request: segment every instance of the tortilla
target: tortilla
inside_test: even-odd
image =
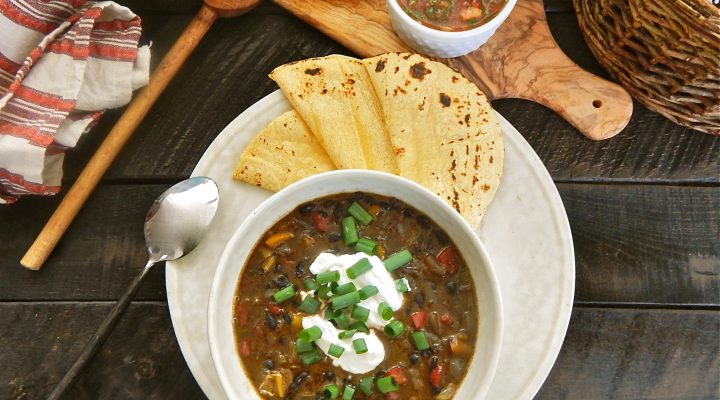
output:
[[[361,60],[337,55],[318,58],[313,58],[281,66],[272,71],[270,78],[277,82],[289,101],[307,124],[319,142],[338,168],[372,169],[396,174],[398,171],[391,145],[381,117],[381,109]]]
[[[292,110],[279,116],[268,124],[262,131],[255,135],[241,155],[234,171],[233,179],[245,182],[273,191],[277,191],[303,178],[319,173],[336,169],[334,164],[297,113]]]
[[[473,226],[478,226],[499,185],[503,167],[504,151],[503,140],[497,117],[484,94],[471,82],[459,73],[444,65],[415,54],[403,54],[391,53],[363,60],[370,77],[375,91],[382,106],[384,122],[395,153],[400,175],[420,183],[450,203]]]

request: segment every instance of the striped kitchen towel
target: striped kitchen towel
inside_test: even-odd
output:
[[[12,203],[20,196],[29,194],[52,195],[59,191],[64,153],[67,149],[74,147],[81,135],[86,132],[96,123],[104,109],[122,106],[130,101],[133,91],[148,82],[150,53],[148,46],[138,47],[141,31],[141,19],[127,8],[110,1],[56,0],[0,0],[0,203]]]

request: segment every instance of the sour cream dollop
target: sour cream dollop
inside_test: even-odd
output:
[[[340,275],[339,285],[352,282],[358,290],[370,285],[377,287],[379,293],[363,301],[358,304],[370,310],[366,324],[370,328],[370,335],[358,331],[352,338],[344,339],[338,339],[339,330],[331,322],[324,319],[320,314],[303,318],[302,323],[304,330],[316,325],[322,332],[322,336],[315,343],[326,355],[331,344],[335,344],[346,349],[339,358],[331,357],[335,366],[340,366],[343,370],[355,374],[367,373],[377,367],[383,360],[385,356],[384,347],[372,328],[381,329],[389,322],[382,319],[378,312],[378,307],[381,302],[386,302],[394,312],[399,310],[403,303],[403,295],[396,290],[392,275],[388,272],[381,260],[376,256],[369,256],[364,253],[359,253],[336,256],[330,253],[320,253],[309,268],[314,275],[330,271],[338,271]],[[346,270],[363,258],[367,258],[372,266],[370,270],[354,279],[349,279]],[[364,339],[368,350],[365,354],[356,354],[352,345],[352,341],[359,338]]]
[[[304,317],[302,321],[303,328],[307,329],[313,326],[319,327],[322,332],[321,338],[315,341],[316,345],[325,353],[327,354],[331,343],[343,347],[345,350],[339,358],[331,357],[334,366],[338,366],[349,373],[358,374],[366,373],[377,367],[383,360],[385,356],[385,351],[382,343],[372,329],[370,334],[359,332],[355,333],[352,338],[342,339],[338,339],[339,330],[330,322],[317,315]],[[368,350],[365,354],[356,354],[352,345],[352,341],[360,338],[364,339]]]

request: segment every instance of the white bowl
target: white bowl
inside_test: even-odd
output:
[[[470,30],[448,32],[430,28],[415,20],[404,12],[396,0],[387,0],[387,7],[392,26],[400,38],[411,47],[420,52],[433,57],[449,58],[465,55],[477,49],[489,39],[510,14],[515,5],[517,0],[508,0],[503,9],[494,17],[484,24]]]
[[[457,400],[482,398],[490,386],[499,359],[502,337],[503,317],[499,287],[487,253],[477,236],[461,216],[445,202],[427,189],[411,181],[394,175],[369,170],[341,170],[320,174],[304,179],[274,194],[253,211],[235,232],[224,250],[214,277],[210,293],[208,316],[208,331],[212,358],[224,391],[230,400],[244,400],[260,398],[244,371],[235,344],[232,323],[232,312],[233,300],[238,278],[242,273],[246,260],[256,243],[273,224],[302,204],[329,195],[358,191],[394,197],[414,207],[424,213],[444,230],[455,244],[470,268],[475,284],[479,315],[479,329],[475,352],[468,369],[467,375],[455,396]]]

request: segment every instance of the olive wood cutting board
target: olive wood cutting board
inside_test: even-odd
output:
[[[550,108],[588,137],[595,140],[607,139],[617,134],[627,125],[632,113],[632,100],[628,93],[619,86],[583,70],[567,57],[554,40],[547,24],[542,0],[518,0],[514,10],[487,43],[474,52],[462,57],[441,60],[462,73],[478,85],[491,99],[514,98],[528,99]],[[384,0],[272,0],[279,5],[363,57],[368,57],[387,52],[414,52],[399,39],[392,29]]]

